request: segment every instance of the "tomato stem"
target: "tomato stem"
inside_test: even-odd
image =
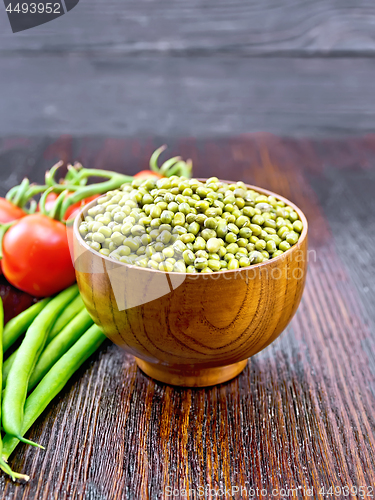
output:
[[[5,197],[7,200],[13,203],[13,199],[15,194],[19,188],[19,185],[15,186],[8,191]]]
[[[55,190],[55,186],[51,186],[44,191],[40,199],[39,204],[39,209],[41,213],[47,216],[48,216],[48,212],[46,209],[46,204],[47,196],[52,192]]]
[[[55,177],[57,170],[63,166],[63,161],[59,161],[49,170],[46,171],[45,178],[45,182],[48,187],[51,187],[57,184],[55,180]]]
[[[60,213],[60,220],[62,220],[66,211],[71,205],[96,194],[101,194],[118,188],[125,183],[129,183],[133,180],[133,176],[128,176],[114,172],[94,169],[83,169],[79,172],[80,180],[93,176],[107,178],[107,180],[102,182],[96,183],[81,187],[75,190],[75,192],[65,198],[61,206]],[[70,184],[67,188],[70,190]]]
[[[179,163],[181,159],[181,157],[180,156],[176,156],[165,161],[160,168],[159,171],[160,174],[165,175],[169,172],[172,166]]]
[[[155,172],[159,173],[159,168],[157,164],[158,159],[160,155],[167,147],[166,145],[163,145],[156,150],[155,150],[153,154],[151,155],[149,163],[150,169]]]
[[[28,211],[29,214],[33,214],[35,213],[37,208],[37,204],[36,200],[32,199],[30,201],[30,205]]]
[[[80,178],[78,172],[83,166],[79,163],[75,163],[74,166],[70,164],[67,167],[68,171],[64,179],[60,182],[56,181],[55,177],[58,170],[64,165],[63,160],[54,165],[51,169],[46,171],[45,178],[45,182],[48,187],[59,186],[63,184],[68,184],[77,186],[81,185],[80,182]]]
[[[11,195],[7,199],[13,203],[15,205],[21,208],[23,208],[24,202],[23,204],[23,199],[24,195],[28,188],[30,184],[28,179],[24,178],[21,183],[21,184],[17,186],[11,190]]]
[[[80,186],[86,185],[87,181],[87,178],[85,178],[81,179],[79,172],[83,168],[82,164],[81,164],[77,162],[73,165],[69,164],[67,168],[68,172],[64,180],[65,182],[70,183],[70,181]]]
[[[159,169],[158,164],[158,160],[161,153],[166,149],[166,145],[163,145],[155,151],[152,155],[150,159],[150,169],[164,176],[169,177],[173,175],[177,175],[187,177],[187,178],[191,177],[192,166],[192,162],[190,159],[185,162],[178,156],[171,158],[165,161]]]
[[[64,213],[61,218],[61,207],[63,202],[69,191],[68,190],[64,190],[58,196],[52,209],[48,214],[49,217],[56,220],[62,221]]]

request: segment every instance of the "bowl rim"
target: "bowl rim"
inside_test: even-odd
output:
[[[219,271],[214,274],[221,275],[232,273],[236,273],[252,269],[256,269],[276,263],[281,263],[284,258],[290,253],[300,248],[307,238],[308,230],[308,224],[307,219],[301,209],[288,199],[272,191],[256,186],[250,184],[244,183],[247,188],[268,196],[272,196],[290,206],[296,211],[303,224],[303,230],[297,243],[281,255],[263,262],[240,268],[231,270],[225,269]],[[180,275],[184,273],[173,271],[169,272],[142,267],[117,261],[114,260],[93,250],[83,239],[78,230],[78,223],[91,207],[97,203],[97,199],[84,206],[74,219],[73,226],[73,234],[82,245],[94,255],[103,259],[111,263],[142,271],[158,273]],[[207,273],[185,273],[187,277],[193,276],[196,281],[198,276],[202,275],[204,279],[207,279]],[[220,180],[218,181],[230,184],[234,184],[238,181]],[[195,178],[203,182],[208,179],[203,178]]]

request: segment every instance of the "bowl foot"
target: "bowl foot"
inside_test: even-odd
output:
[[[135,357],[136,362],[139,368],[147,375],[161,382],[172,385],[190,387],[203,387],[210,386],[226,382],[237,376],[245,367],[247,363],[247,359],[241,361],[233,364],[219,367],[204,368],[198,369],[190,369],[187,365],[173,366],[169,366],[151,363]]]

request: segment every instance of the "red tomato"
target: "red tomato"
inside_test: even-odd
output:
[[[14,286],[34,296],[41,297],[53,295],[74,283],[75,279],[75,273],[70,253],[65,225],[42,214],[38,213],[25,216],[14,224],[6,233],[3,240],[3,257],[2,264],[4,276]]]
[[[4,224],[21,218],[27,214],[23,210],[6,199],[4,198],[0,198],[0,223]]]
[[[163,178],[164,176],[156,172],[149,170],[143,170],[134,175],[134,178],[145,179],[151,178],[155,178],[160,179],[158,178]]]
[[[4,198],[0,198],[0,224],[8,223],[21,218],[25,216],[26,214],[21,208],[15,205],[6,199]],[[2,273],[2,265],[0,260],[0,276]]]

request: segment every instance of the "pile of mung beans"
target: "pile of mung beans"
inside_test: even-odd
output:
[[[135,180],[130,184],[125,184],[119,189],[108,192],[89,209],[85,218],[79,225],[80,235],[92,249],[107,257],[123,263],[167,272],[208,273],[227,270],[234,270],[263,262],[281,255],[298,242],[303,226],[296,211],[282,201],[247,188],[243,182],[229,184],[212,177],[203,182],[183,177],[172,176],[160,179]]]

